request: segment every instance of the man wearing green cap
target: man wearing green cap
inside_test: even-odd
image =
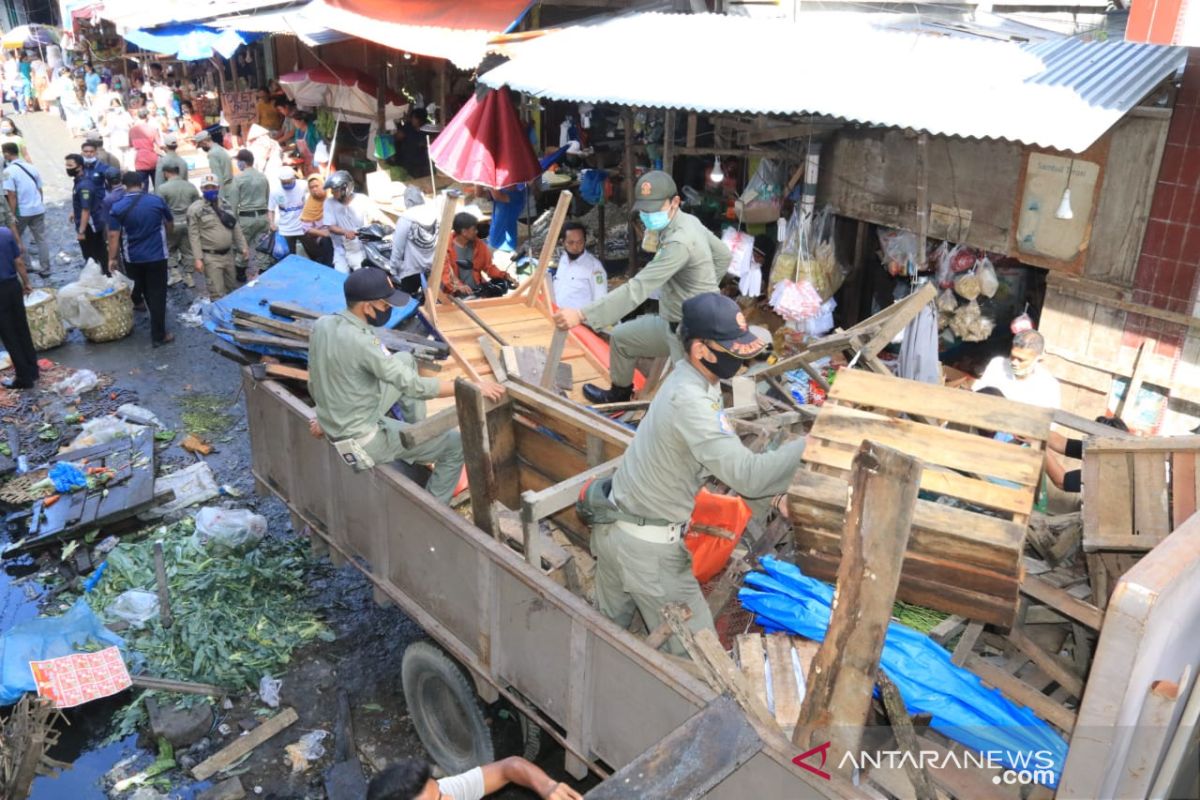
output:
[[[652,171],[639,178],[635,184],[633,206],[647,230],[658,232],[658,248],[654,259],[633,278],[622,286],[582,309],[560,309],[555,315],[555,322],[560,329],[570,329],[584,322],[596,330],[613,325],[639,306],[654,292],[660,290],[659,315],[647,315],[616,325],[610,336],[610,390],[585,383],[584,396],[592,403],[622,402],[631,399],[636,358],[670,356],[672,363],[683,357],[678,338],[674,335],[680,319],[682,302],[699,294],[718,291],[718,283],[731,261],[730,250],[694,216],[681,211],[675,182],[667,172]]]
[[[627,628],[638,610],[650,630],[662,621],[661,610],[667,603],[682,602],[691,608],[690,629],[713,628],[713,618],[692,570],[692,558],[683,541],[697,492],[713,476],[763,511],[768,504],[786,515],[784,494],[801,462],[804,441],[791,442],[770,453],[754,453],[741,442],[722,410],[720,380],[731,378],[766,345],[750,331],[735,301],[716,293],[704,293],[683,301],[678,329],[679,347],[685,354],[658,391],[612,479],[589,483],[576,508],[592,525],[591,549],[597,560],[595,595],[600,612]],[[666,646],[670,653],[686,655],[681,643],[673,637]]]

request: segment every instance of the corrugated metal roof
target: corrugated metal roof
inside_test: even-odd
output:
[[[145,0],[105,0],[101,16],[112,21],[117,28],[148,29],[171,22],[199,22],[233,14],[254,12],[260,10],[276,10],[285,5],[295,6],[300,4],[283,0],[191,0],[156,0],[152,2]]]
[[[653,13],[619,16],[603,22],[568,28],[506,48],[513,59],[479,78],[488,86],[506,85],[538,97],[724,113],[819,114],[858,123],[922,130],[938,135],[1002,139],[1077,152],[1085,150],[1186,60],[1186,50],[1113,41],[1095,42],[1067,39],[1028,44],[885,30],[856,15],[805,15],[797,24],[707,14],[683,15]],[[625,54],[599,62],[587,54]]]

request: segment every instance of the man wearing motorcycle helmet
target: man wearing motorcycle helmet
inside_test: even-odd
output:
[[[356,192],[354,179],[346,170],[337,170],[326,180],[325,187],[328,192],[324,205],[323,224],[330,234],[334,249],[334,268],[346,274],[363,266],[364,249],[357,237],[357,230],[372,222],[388,223],[375,204],[366,195]]]

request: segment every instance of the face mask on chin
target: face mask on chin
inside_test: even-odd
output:
[[[84,164],[89,165],[96,163],[97,159],[96,157],[88,157],[86,156],[83,158]]]

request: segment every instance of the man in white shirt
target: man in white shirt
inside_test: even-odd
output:
[[[973,383],[972,390],[977,392],[989,387],[997,388],[1007,399],[1046,408],[1057,409],[1061,408],[1061,388],[1058,381],[1041,361],[1045,348],[1044,339],[1040,333],[1034,330],[1025,330],[1014,337],[1008,357],[998,356],[990,361],[981,377]]]
[[[362,244],[357,238],[357,230],[374,221],[386,222],[374,203],[366,195],[355,192],[355,182],[348,172],[340,170],[331,175],[325,184],[329,194],[324,203],[323,225],[330,233],[334,248],[334,266],[339,272],[348,273],[362,266],[364,255]]]
[[[601,262],[594,256],[586,251],[586,227],[577,220],[565,223],[563,237],[563,253],[558,264],[554,281],[554,298],[559,307],[581,309],[605,296],[608,291],[607,274]]]
[[[542,770],[524,758],[512,757],[435,781],[431,777],[429,764],[419,759],[405,759],[385,769],[370,782],[365,800],[479,800],[511,784],[532,790],[541,800],[582,800],[582,796],[566,784],[554,781]]]
[[[49,276],[51,267],[48,238],[46,234],[42,179],[36,168],[19,157],[19,144],[7,141],[1,148],[5,162],[3,186],[9,206],[17,220],[17,236],[22,239],[26,229],[30,230],[37,246],[39,261],[37,271],[43,276]]]
[[[271,230],[279,233],[287,239],[289,255],[296,252],[296,245],[302,241],[305,230],[300,218],[308,195],[307,186],[299,183],[292,167],[281,167],[278,174],[280,182],[270,193],[268,201],[268,218]]]

